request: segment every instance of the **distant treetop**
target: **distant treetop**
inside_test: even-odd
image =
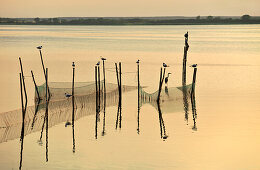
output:
[[[244,15],[240,18],[243,20],[250,20],[251,18],[251,16],[247,14]]]

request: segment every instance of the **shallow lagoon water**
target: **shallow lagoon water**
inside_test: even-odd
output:
[[[137,85],[136,66],[135,60],[140,59],[140,77],[141,85],[146,86],[146,92],[155,92],[158,88],[160,67],[164,61],[171,66],[166,70],[174,74],[170,76],[168,87],[181,86],[182,63],[184,40],[183,34],[188,30],[190,34],[189,42],[190,46],[188,53],[188,64],[197,63],[198,67],[196,90],[197,130],[192,129],[194,125],[191,107],[188,112],[188,120],[181,101],[174,109],[166,113],[162,108],[162,115],[168,139],[164,140],[160,138],[160,126],[157,109],[149,103],[141,106],[139,118],[139,135],[137,131],[138,123],[137,90],[130,91],[123,93],[122,104],[122,128],[116,130],[117,103],[106,107],[106,120],[105,124],[106,134],[102,137],[103,123],[102,111],[98,128],[98,138],[95,140],[95,113],[83,117],[75,121],[75,153],[73,153],[72,127],[64,127],[65,122],[59,123],[49,128],[48,139],[48,162],[46,162],[45,135],[43,131],[43,144],[39,145],[40,130],[25,136],[24,140],[22,168],[27,169],[259,169],[260,133],[260,107],[259,103],[260,95],[260,49],[260,25],[182,26],[5,26],[1,25],[0,30],[0,58],[1,84],[0,113],[20,109],[19,72],[18,56],[22,57],[30,107],[34,103],[34,89],[32,80],[30,76],[30,70],[34,71],[36,81],[39,85],[44,83],[39,53],[35,47],[43,44],[43,54],[46,66],[49,70],[49,81],[56,82],[70,82],[72,78],[71,62],[76,61],[76,72],[75,81],[80,82],[94,81],[94,64],[103,56],[107,58],[106,67],[106,80],[111,83],[116,83],[116,76],[114,70],[114,63],[122,61],[122,84],[127,85]],[[1,169],[18,169],[20,158],[20,141],[18,134],[18,138],[0,143],[1,158],[0,163]],[[187,82],[191,83],[193,70],[187,67]],[[5,136],[8,131],[1,128],[1,136]]]

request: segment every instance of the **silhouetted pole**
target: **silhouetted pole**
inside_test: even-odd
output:
[[[41,50],[40,48],[39,50],[40,56],[43,70],[44,75],[45,79],[46,82],[47,80],[46,79],[46,75],[45,68],[42,55]],[[50,91],[48,86],[48,92],[50,95]],[[49,95],[49,97],[50,97],[50,96]]]
[[[139,61],[137,64],[137,72],[138,86],[138,107],[139,105],[140,91],[140,85],[139,72]]]
[[[138,125],[137,132],[139,135],[140,131],[139,126],[139,121],[140,107],[140,86],[139,71],[139,61],[137,64],[137,72],[138,86],[138,115],[137,119]]]
[[[106,91],[105,76],[105,61],[103,58],[103,71],[104,85],[103,100],[104,100],[103,103],[104,101],[103,105],[104,104],[103,108],[104,106],[103,111],[104,111],[103,114],[104,112],[103,119],[103,127],[102,136],[106,135],[105,134],[105,118],[106,114],[105,116],[106,108]]]
[[[165,75],[166,68],[164,66],[164,71],[162,74],[162,69],[161,67],[160,74],[160,78],[159,85],[159,89],[158,93],[157,102],[161,101],[160,100],[160,96],[163,83]]]
[[[74,86],[75,72],[75,66],[73,61],[73,71],[72,86],[72,126],[73,140],[73,153],[75,153],[75,142],[74,127],[75,112],[75,105],[74,90]]]
[[[25,84],[23,70],[22,62],[20,57],[19,56],[20,66],[22,78],[22,81],[23,87],[25,98],[24,113],[25,114],[27,106],[27,94]]]
[[[46,125],[46,162],[48,162],[48,105],[49,101],[48,92],[48,68],[46,68],[46,73],[45,71],[46,77],[46,117],[45,115],[46,121],[45,120]]]
[[[31,72],[32,77],[35,87],[36,92],[38,97],[36,101],[40,101],[40,97],[37,85],[35,81],[34,75],[32,69]]]
[[[184,35],[185,37],[185,42],[184,51],[183,62],[182,81],[183,85],[186,85],[186,69],[187,57],[188,47],[189,49],[188,40],[188,32]]]
[[[100,83],[100,68],[98,65],[98,107],[100,112],[100,107],[101,99],[100,101],[101,96],[101,92]]]
[[[23,95],[23,88],[22,81],[22,77],[21,73],[19,73],[20,79],[20,86],[21,98],[22,112],[22,119],[24,122],[24,108]]]
[[[195,93],[195,88],[196,78],[197,68],[194,68],[193,76],[192,87],[192,91],[191,95],[194,95]]]
[[[73,72],[72,85],[72,124],[74,124],[74,112],[75,108],[74,95],[74,81],[75,77],[74,79],[75,75],[75,66],[73,66]]]
[[[25,114],[24,109],[25,111],[24,107],[23,96],[23,87],[22,83],[23,85],[22,75],[23,74],[19,73],[20,81],[20,87],[21,97],[22,113],[22,126],[20,139],[21,143],[20,159],[19,169],[23,168],[22,167],[22,161],[23,151],[23,147],[24,131],[24,122]]]
[[[41,50],[40,48],[39,50],[40,56],[43,70],[45,78],[46,79],[45,67],[44,64],[42,55]]]
[[[105,60],[103,60],[103,70],[104,84],[104,97],[105,99],[106,90],[105,77]]]
[[[118,91],[120,97],[120,84],[119,79],[118,70],[117,63],[115,63],[116,73],[117,80],[118,86]]]
[[[95,66],[95,78],[96,92],[96,115],[95,130],[95,137],[97,140],[97,126],[98,112],[98,92],[97,77],[97,66]]]
[[[119,121],[120,119],[119,128],[121,128],[122,116],[122,111],[121,113],[122,109],[122,73],[121,66],[121,62],[119,62],[119,70],[120,84],[120,94],[119,98],[120,102],[120,117]]]

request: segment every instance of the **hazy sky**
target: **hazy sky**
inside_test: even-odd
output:
[[[227,16],[231,16],[247,14],[255,16],[260,16],[260,0],[177,0],[107,0],[38,0],[0,0],[0,17],[49,17],[72,16],[78,16],[87,17],[96,16],[100,17],[111,16],[195,16],[200,15]]]

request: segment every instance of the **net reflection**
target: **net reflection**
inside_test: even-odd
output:
[[[196,122],[195,116],[196,114],[195,97],[191,98],[191,89],[192,85],[190,84],[188,85],[177,87],[169,87],[168,89],[167,85],[164,90],[161,91],[160,101],[159,102],[157,101],[158,91],[157,91],[153,93],[149,93],[145,92],[143,88],[141,88],[140,102],[138,105],[138,113],[137,120],[138,124],[137,133],[141,132],[140,131],[139,124],[139,118],[140,110],[143,105],[148,104],[152,105],[158,112],[160,129],[160,134],[161,138],[165,140],[166,139],[168,138],[163,117],[163,114],[178,112],[182,112],[184,108],[185,118],[185,120],[188,121],[188,116],[190,97],[191,99],[192,107],[194,114],[194,122]],[[194,127],[196,127],[196,123],[194,123]]]
[[[0,116],[0,143],[19,138],[21,137],[21,123],[23,122],[21,114],[22,109],[1,113]],[[40,131],[41,133],[39,143],[42,143],[42,135],[46,122],[45,116],[46,114],[46,102],[41,99],[41,102],[35,106],[28,106],[26,112],[24,120],[24,136],[33,133]],[[72,115],[71,117],[72,109],[72,98],[61,100],[56,100],[51,97],[48,106],[48,128],[50,128],[61,123],[68,122],[70,125],[72,121]],[[81,118],[87,116],[93,115],[96,113],[96,109],[95,92],[87,95],[75,95],[75,116],[74,120],[76,121]],[[105,107],[117,106],[118,102],[118,94],[117,85],[110,83],[106,83],[106,104],[101,106],[100,110],[103,111]],[[131,91],[137,89],[133,86],[122,85],[122,91],[125,92]],[[105,125],[103,121],[104,130],[105,129]],[[33,123],[33,129],[31,127]],[[39,110],[36,112],[37,108]],[[52,91],[52,88],[49,89]]]

